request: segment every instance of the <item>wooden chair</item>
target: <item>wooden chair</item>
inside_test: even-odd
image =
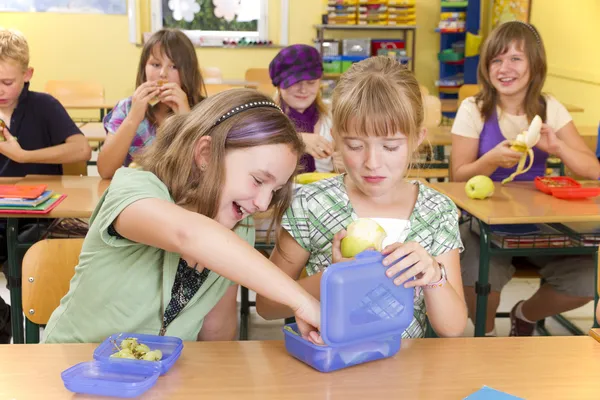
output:
[[[430,95],[429,89],[423,85],[419,85],[421,93],[422,96],[424,97]]]
[[[217,67],[203,67],[205,68],[201,68],[201,72],[203,80],[204,80],[205,84],[220,84],[222,81],[222,74],[221,70]]]
[[[79,261],[79,257],[84,239],[47,239],[38,242],[28,249],[23,259],[22,266],[22,304],[26,319],[26,343],[39,343],[39,329],[40,325],[46,325],[52,313],[59,305],[61,300],[69,290],[70,281],[74,274],[74,270]]]
[[[46,83],[45,91],[57,99],[63,105],[88,103],[89,104],[105,104],[104,89],[101,83],[90,81],[78,81],[56,80],[51,80]],[[100,109],[99,120],[102,121],[105,113],[105,109]]]
[[[479,85],[469,84],[465,84],[460,87],[458,94],[458,98],[457,107],[459,107],[463,100],[467,98],[468,97],[475,96],[480,90],[480,89]]]
[[[267,68],[248,68],[245,73],[245,80],[248,81],[257,82],[262,84],[266,84],[273,85]]]
[[[442,117],[441,106],[441,102],[439,98],[435,96],[429,95],[425,95],[423,99],[423,103],[425,114],[424,127],[436,127],[440,125]]]
[[[236,86],[224,84],[205,84],[206,92],[207,96],[211,96],[218,93],[228,90],[233,89],[238,87]]]
[[[51,80],[46,83],[45,91],[50,94],[61,102],[70,103],[81,101],[97,102],[104,103],[104,89],[101,83],[89,81],[73,81]]]
[[[63,175],[76,176],[86,176],[88,175],[87,170],[87,163],[86,161],[82,161],[80,162],[67,164],[63,164],[62,166],[63,170]]]

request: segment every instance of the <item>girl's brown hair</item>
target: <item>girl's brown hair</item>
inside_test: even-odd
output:
[[[175,65],[179,72],[182,90],[186,93],[190,108],[192,108],[204,99],[205,87],[195,49],[191,41],[184,33],[177,29],[161,29],[153,34],[146,42],[142,51],[138,68],[136,83],[136,88],[147,81],[145,69],[147,62],[151,55],[160,52],[169,58]],[[148,107],[146,113],[146,117],[150,122],[155,123],[155,117],[152,111],[152,107]]]
[[[483,89],[474,97],[482,115],[486,120],[491,117],[498,103],[498,94],[491,82],[489,72],[492,61],[498,56],[506,53],[513,42],[526,55],[529,66],[530,79],[523,105],[525,113],[529,122],[538,114],[546,122],[546,101],[542,93],[547,71],[547,65],[545,49],[540,35],[534,26],[523,22],[511,21],[502,24],[493,30],[482,46],[480,60],[478,67],[478,79]]]
[[[424,119],[424,113],[422,97],[419,84],[413,74],[404,66],[392,58],[381,56],[369,58],[352,65],[348,71],[343,74],[333,92],[332,113],[333,126],[332,133],[335,141],[346,136],[373,136],[386,137],[399,131],[408,137],[410,156],[418,146],[420,134]]]
[[[211,218],[216,217],[221,197],[221,190],[225,183],[225,166],[224,161],[228,150],[275,144],[288,144],[296,154],[298,161],[304,152],[304,144],[288,117],[276,108],[266,106],[249,109],[235,115],[215,126],[216,121],[230,111],[242,105],[259,102],[271,101],[268,97],[252,89],[234,89],[219,93],[204,100],[188,114],[170,116],[159,128],[155,140],[136,157],[136,162],[145,170],[154,173],[167,187],[176,204],[195,208],[199,213]],[[285,211],[291,203],[293,174],[285,186],[274,195],[269,206],[274,212],[273,224],[269,229],[277,228]],[[201,171],[196,163],[195,151],[198,140],[204,136],[211,136],[210,160],[206,171]]]

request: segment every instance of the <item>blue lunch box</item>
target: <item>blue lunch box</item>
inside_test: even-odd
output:
[[[130,333],[116,333],[104,340],[96,349],[93,355],[94,361],[80,363],[62,372],[61,377],[66,388],[72,392],[105,396],[122,397],[137,397],[153,387],[159,377],[169,371],[180,356],[183,349],[183,341],[175,337]],[[115,358],[109,356],[117,351],[110,340],[114,340],[119,348],[122,340],[131,337],[137,338],[138,342],[148,345],[151,350],[160,350],[163,355],[161,361],[151,361]]]
[[[396,354],[400,349],[402,332],[409,326],[413,318],[414,302],[414,289],[394,285],[393,280],[385,275],[386,268],[382,263],[384,257],[379,252],[368,250],[358,255],[354,260],[330,265],[323,274],[320,282],[321,298],[321,335],[327,346],[315,345],[299,336],[296,324],[290,324],[283,328],[286,351],[294,357],[321,372],[329,372],[364,363],[390,357]]]

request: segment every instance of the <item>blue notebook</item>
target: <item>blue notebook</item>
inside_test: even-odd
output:
[[[465,398],[463,400],[526,400],[494,389],[486,386],[481,389]]]

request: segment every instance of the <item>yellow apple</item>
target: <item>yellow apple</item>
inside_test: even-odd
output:
[[[493,181],[487,176],[481,175],[472,177],[466,184],[465,187],[465,191],[468,196],[472,199],[484,199],[489,197],[493,195],[495,188]]]
[[[382,251],[382,243],[387,235],[385,231],[378,223],[371,219],[367,218],[359,218],[351,223],[347,228],[347,236],[342,239],[341,244],[341,252],[343,257],[348,258],[352,258],[366,249],[372,248],[378,251]]]

